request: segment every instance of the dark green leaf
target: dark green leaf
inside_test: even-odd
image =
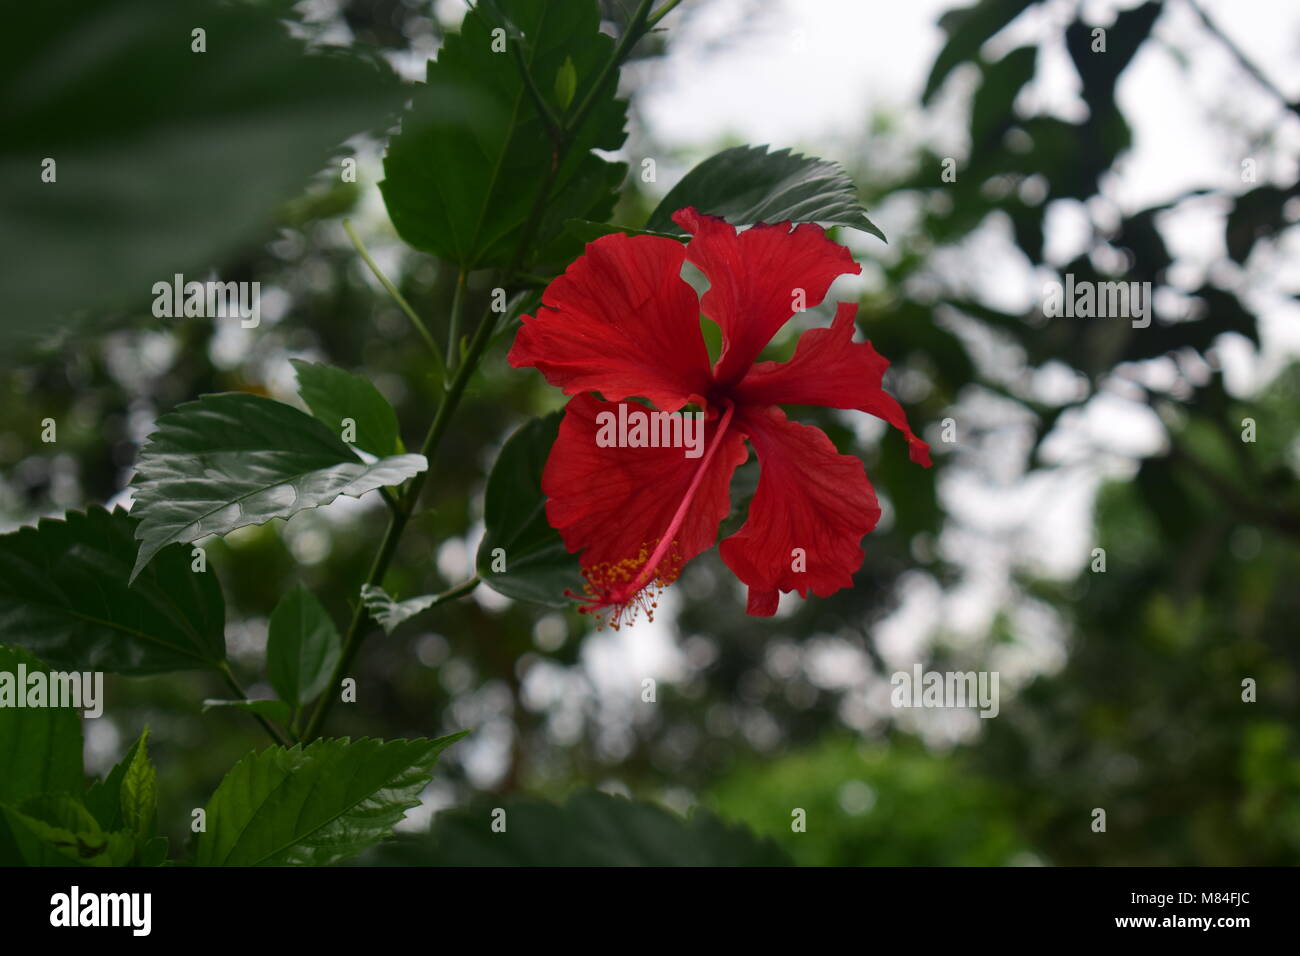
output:
[[[340,656],[341,642],[337,629],[324,608],[311,592],[300,586],[285,595],[274,610],[269,621],[267,652],[267,667],[270,680],[280,698],[294,710],[316,698],[324,688]]]
[[[1099,110],[1113,108],[1116,84],[1120,75],[1132,60],[1138,49],[1147,39],[1163,8],[1163,3],[1158,0],[1149,0],[1139,6],[1118,13],[1113,24],[1105,29],[1106,46],[1104,51],[1093,52],[1093,26],[1076,19],[1067,28],[1065,37],[1067,49],[1083,83],[1083,97],[1096,117]]]
[[[1006,26],[1035,0],[981,0],[971,6],[945,12],[939,19],[939,25],[947,35],[948,39],[934,62],[922,95],[922,103],[928,103],[954,67],[963,62],[975,60],[983,44]]]
[[[0,154],[0,260],[23,265],[5,272],[5,319],[0,325],[0,361],[19,354],[12,343],[46,335],[71,313],[84,309],[124,309],[128,315],[149,314],[152,284],[180,273],[197,280],[270,224],[276,205],[297,195],[346,138],[382,126],[400,103],[401,87],[387,66],[337,47],[309,54],[304,42],[290,38],[276,10],[265,4],[180,0],[160,4],[147,0],[49,0],[40,4],[7,5],[0,41],[0,112],[6,120]],[[206,29],[206,52],[192,52],[191,30]],[[56,182],[41,181],[43,159],[56,160]]]
[[[429,836],[405,839],[385,849],[385,863],[453,866],[790,866],[788,856],[771,840],[758,837],[742,825],[729,825],[704,809],[696,809],[685,819],[656,805],[589,791],[575,795],[562,807],[527,796],[438,813]],[[494,819],[505,823],[505,832],[494,831]],[[494,812],[498,806],[505,811],[503,818]]]
[[[195,863],[202,866],[325,865],[338,862],[387,837],[408,809],[418,805],[418,795],[428,782],[438,754],[464,733],[439,738],[394,741],[333,739],[287,749],[276,747],[245,757],[227,775],[207,805],[207,830],[198,836]]]
[[[343,437],[346,419],[351,419],[355,427],[355,446],[379,458],[399,452],[397,413],[371,382],[361,376],[327,365],[291,360],[297,374],[300,395],[317,419],[336,435]]]
[[[994,63],[984,66],[982,81],[972,102],[970,128],[972,151],[977,154],[994,153],[1010,125],[1015,121],[1014,103],[1022,88],[1033,78],[1037,54],[1037,46],[1025,46],[1013,50]]]
[[[479,4],[466,13],[460,33],[448,36],[402,121],[402,132],[390,140],[384,162],[385,179],[380,185],[393,224],[406,242],[467,269],[509,265],[552,163],[554,145],[536,105],[528,95],[514,54],[493,51],[493,29],[505,29],[509,43],[522,45],[522,58],[540,91],[568,84],[560,75],[573,66],[574,101],[583,102],[612,52],[613,40],[599,31],[600,19],[595,0],[502,0],[492,5]],[[608,162],[591,151],[618,149],[624,141],[625,104],[615,99],[616,79],[612,78],[601,90],[586,122],[558,167],[548,209],[535,237],[536,263],[563,262],[581,248],[562,229],[567,218],[603,220],[612,212],[616,189],[625,174],[625,164]]]
[[[505,444],[489,476],[485,497],[485,534],[477,554],[477,570],[484,583],[510,598],[556,606],[566,606],[565,590],[579,591],[583,584],[576,556],[568,552],[558,533],[547,522],[541,475],[564,413],[558,412],[529,422],[516,431]],[[505,570],[494,570],[494,566],[504,561]]]
[[[704,213],[720,216],[735,226],[789,221],[822,223],[852,227],[885,239],[883,234],[866,216],[855,187],[843,169],[835,163],[782,150],[770,153],[767,146],[728,148],[696,166],[673,188],[650,216],[645,229],[679,236],[685,233],[670,217],[681,208],[692,206]]]
[[[166,547],[131,586],[127,583],[137,555],[138,521],[120,508],[111,513],[97,507],[84,514],[69,511],[64,520],[42,519],[36,524],[0,537],[0,631],[57,667],[138,675],[218,666],[225,659],[224,604],[219,584],[213,571],[194,572],[186,548]]]
[[[424,456],[411,454],[386,457],[372,464],[360,463],[349,447],[320,422],[291,406],[252,394],[228,393],[203,396],[158,419],[158,427],[140,453],[133,485],[135,504],[133,513],[142,518],[135,535],[142,541],[133,576],[138,574],[162,547],[290,516],[302,510],[328,504],[341,494],[357,497],[376,488],[399,484],[428,467]]]

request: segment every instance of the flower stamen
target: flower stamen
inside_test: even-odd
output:
[[[724,398],[725,411],[692,479],[664,534],[653,543],[653,551],[648,543],[642,545],[637,556],[599,564],[584,569],[586,599],[569,592],[569,596],[584,602],[579,608],[579,612],[595,614],[601,628],[608,625],[617,631],[623,623],[632,624],[639,611],[644,611],[648,620],[652,620],[659,594],[679,577],[683,562],[676,537],[712,460],[728,429],[734,410],[734,404]]]

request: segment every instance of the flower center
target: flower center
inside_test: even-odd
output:
[[[633,624],[639,611],[644,611],[648,620],[652,620],[659,593],[676,580],[683,564],[676,537],[712,460],[728,429],[735,408],[731,400],[722,399],[725,409],[714,434],[681,501],[663,534],[655,542],[643,544],[637,556],[584,568],[586,600],[569,592],[569,596],[584,602],[579,608],[579,612],[595,614],[601,628],[608,624],[617,631],[624,623]]]

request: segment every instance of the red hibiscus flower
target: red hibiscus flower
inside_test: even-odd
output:
[[[746,440],[754,447],[760,464],[760,479],[744,525],[720,544],[721,558],[748,587],[748,614],[772,616],[781,591],[827,596],[850,583],[864,556],[859,542],[877,523],[880,510],[860,459],[839,454],[823,430],[787,420],[782,403],[868,411],[903,431],[913,461],[929,467],[929,446],[912,433],[900,404],[880,388],[887,362],[867,342],[854,343],[856,304],[840,303],[832,326],[803,332],[790,362],[755,362],[760,353],[799,306],[819,305],[836,276],[861,271],[847,249],[829,240],[817,224],[760,224],[739,233],[722,219],[685,207],[672,218],[693,236],[687,246],[668,238],[614,234],[599,239],[547,288],[536,316],[526,316],[508,358],[513,367],[532,366],[572,398],[542,476],[549,521],[580,560],[587,585],[581,611],[597,613],[615,627],[653,609],[657,592],[675,580],[684,564],[714,544],[721,520],[729,513],[729,485],[735,469],[747,459]],[[703,446],[692,458],[679,447],[606,447],[597,435],[625,399],[644,398],[662,412],[678,412],[690,403],[703,410]],[[700,309],[722,329],[723,351],[712,367],[700,326]],[[680,274],[688,258],[711,283],[701,300]]]

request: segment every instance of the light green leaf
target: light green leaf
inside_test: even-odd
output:
[[[573,101],[577,85],[577,73],[572,57],[568,55],[557,72],[554,87],[556,102],[562,110],[566,110]]]
[[[402,120],[401,132],[389,141],[380,188],[395,228],[406,242],[467,269],[509,265],[551,167],[554,145],[534,101],[529,97],[513,51],[494,50],[493,29],[503,29],[540,87],[573,64],[574,97],[582,102],[612,54],[613,39],[600,32],[600,15],[595,0],[501,0],[492,4],[477,4],[467,12],[459,33],[448,35]],[[536,229],[532,263],[566,263],[581,247],[563,231],[566,218],[607,219],[627,167],[593,154],[592,149],[616,150],[624,143],[625,104],[615,98],[616,78],[610,77],[557,170],[547,212]]]
[[[885,239],[883,234],[866,216],[855,186],[841,167],[829,161],[792,153],[788,148],[770,153],[767,146],[728,148],[697,165],[665,197],[648,219],[646,230],[684,235],[684,230],[670,219],[673,213],[687,206],[721,217],[734,226],[791,221],[798,223],[812,222],[852,227]]]
[[[16,686],[19,667],[24,666],[28,674],[48,671],[41,661],[25,651],[0,645],[0,720],[0,803],[16,804],[42,793],[59,791],[80,792],[83,786],[82,767],[82,739],[79,715],[74,709],[49,707],[31,708],[14,706],[17,700],[5,697],[6,693],[21,693],[26,690]]]
[[[203,712],[215,709],[235,709],[258,715],[270,720],[287,725],[290,721],[292,716],[290,705],[283,700],[263,699],[250,700],[238,699],[206,699],[203,703]]]
[[[132,485],[136,499],[133,511],[141,520],[135,534],[142,542],[132,577],[139,573],[162,547],[290,516],[303,510],[328,504],[341,494],[358,497],[377,488],[399,484],[428,467],[424,456],[411,454],[387,457],[369,465],[358,461],[350,448],[317,420],[284,403],[244,393],[212,394],[182,405],[158,420],[158,427],[142,450]]]
[[[122,780],[120,798],[123,820],[126,828],[133,833],[138,841],[146,841],[154,836],[157,807],[157,791],[156,770],[148,758],[147,749],[148,728],[142,733]]]
[[[135,846],[131,862],[146,866],[159,866],[166,860],[167,839],[156,835],[157,801],[156,772],[147,752],[148,730],[147,726],[124,757],[103,780],[92,783],[85,795],[85,806],[104,833],[128,832]]]
[[[268,676],[278,695],[295,713],[299,706],[315,699],[324,688],[341,654],[341,640],[335,625],[320,602],[305,588],[299,586],[284,595],[271,615],[268,632],[267,659]]]
[[[429,835],[402,838],[380,850],[380,862],[389,865],[486,866],[791,866],[789,856],[770,839],[756,836],[742,824],[728,824],[707,811],[696,808],[687,819],[653,804],[586,790],[571,797],[563,807],[527,795],[439,812]],[[506,831],[493,831],[493,811],[499,807],[505,810]]]
[[[433,740],[330,739],[288,749],[273,747],[244,758],[227,775],[207,805],[207,830],[198,837],[195,863],[200,866],[325,865],[338,862],[387,837],[405,812],[418,804],[418,795],[428,782],[439,752],[465,734],[460,733]]]
[[[345,419],[351,419],[355,427],[355,446],[379,458],[399,452],[398,423],[396,412],[370,381],[358,375],[327,365],[296,360],[290,360],[297,374],[300,395],[317,419],[336,435],[343,437]]]
[[[127,584],[138,553],[138,520],[121,509],[110,512],[96,506],[86,513],[68,512],[64,519],[42,519],[36,524],[0,537],[0,632],[9,642],[21,644],[57,668],[137,675],[215,667],[225,659],[224,600],[214,571],[194,572],[187,548],[165,547],[131,585]]]
[[[510,598],[560,607],[572,603],[564,597],[566,589],[579,593],[584,584],[576,556],[568,552],[560,536],[547,522],[541,476],[564,413],[558,412],[528,422],[509,438],[492,468],[485,494],[485,534],[477,553],[477,571],[484,583]]]
[[[17,806],[3,805],[3,815],[29,865],[67,865],[71,863],[94,867],[126,866],[135,854],[135,842],[129,831],[105,832],[79,799],[67,794],[45,794],[30,799]]]
[[[382,588],[370,585],[362,585],[361,598],[370,616],[382,627],[386,634],[390,634],[402,623],[438,603],[440,595],[434,594],[425,595],[397,602]]]
[[[120,830],[126,825],[123,810],[123,784],[128,772],[139,760],[145,747],[148,732],[146,728],[121,761],[115,765],[103,780],[92,783],[85,794],[85,804],[104,831]],[[148,758],[145,753],[142,758],[147,762]]]

